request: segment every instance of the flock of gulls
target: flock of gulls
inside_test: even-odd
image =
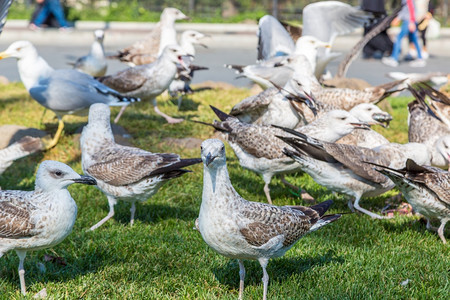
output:
[[[438,235],[445,244],[444,228],[450,217],[450,173],[444,170],[450,167],[450,98],[426,83],[405,86],[416,99],[408,105],[409,144],[392,143],[370,127],[378,125],[387,127],[393,117],[375,105],[393,93],[405,89],[404,78],[379,86],[358,90],[340,86],[323,85],[327,62],[338,56],[329,50],[336,36],[348,33],[364,23],[370,16],[358,9],[337,1],[326,1],[307,5],[303,11],[303,35],[294,41],[280,22],[268,14],[259,20],[258,60],[253,66],[226,65],[264,88],[262,93],[244,99],[227,112],[211,107],[219,120],[210,123],[195,121],[214,128],[232,148],[241,166],[262,176],[267,203],[251,202],[241,197],[233,187],[228,174],[225,147],[220,139],[207,139],[201,145],[201,158],[185,159],[174,153],[153,153],[142,149],[117,144],[112,133],[109,106],[121,106],[122,110],[113,122],[118,122],[126,107],[134,102],[151,100],[157,113],[170,123],[178,123],[184,120],[173,118],[160,111],[155,98],[168,88],[175,97],[192,91],[189,85],[195,70],[208,69],[194,65],[195,45],[201,45],[206,35],[192,30],[183,32],[178,43],[174,22],[189,18],[176,8],[167,8],[162,12],[160,21],[147,38],[119,51],[108,59],[118,59],[130,66],[115,74],[107,75],[107,60],[103,46],[104,31],[95,30],[91,52],[73,63],[73,69],[54,70],[39,54],[37,50],[29,41],[16,41],[0,54],[0,58],[16,57],[20,77],[31,97],[58,117],[59,125],[53,139],[24,138],[0,151],[0,175],[17,159],[38,151],[50,149],[56,145],[64,127],[63,117],[68,114],[88,114],[88,123],[83,129],[80,142],[83,177],[61,162],[43,161],[38,168],[34,191],[0,190],[0,257],[10,250],[15,250],[20,259],[19,274],[22,294],[26,293],[24,262],[27,251],[51,247],[61,242],[72,231],[78,207],[66,188],[73,183],[96,185],[106,196],[110,209],[108,215],[89,229],[95,230],[114,216],[114,206],[119,200],[131,202],[131,226],[134,221],[136,202],[145,202],[166,182],[190,171],[183,168],[203,162],[203,192],[199,215],[195,225],[205,242],[218,253],[239,261],[240,288],[239,299],[243,297],[245,273],[243,260],[258,260],[263,270],[264,300],[267,296],[269,278],[266,269],[269,259],[283,255],[304,235],[339,219],[342,214],[326,214],[333,201],[327,201],[311,206],[275,206],[269,193],[272,176],[280,175],[283,182],[292,187],[283,176],[295,172],[306,172],[319,184],[329,189],[349,196],[348,207],[376,219],[385,217],[360,206],[360,198],[376,196],[397,187],[416,212],[427,218],[427,229],[433,229],[432,222],[439,221]],[[2,8],[2,27],[11,1],[5,1]]]

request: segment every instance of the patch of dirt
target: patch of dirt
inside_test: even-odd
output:
[[[31,128],[19,125],[4,125],[0,127],[0,150],[10,145],[19,140],[25,136],[37,137],[41,138],[47,135],[47,132],[35,128]]]

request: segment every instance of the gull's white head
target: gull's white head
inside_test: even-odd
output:
[[[190,18],[188,17],[178,9],[177,8],[173,8],[169,7],[164,9],[161,15],[160,20],[162,22],[174,23],[177,20],[189,20]]]
[[[201,158],[203,162],[205,167],[209,169],[216,169],[221,166],[226,165],[226,158],[225,147],[222,141],[215,139],[206,139],[201,145]]]
[[[94,31],[94,36],[95,40],[100,41],[98,42],[103,42],[104,37],[104,33],[105,34],[103,30],[99,29]]]
[[[189,56],[188,53],[183,50],[180,46],[176,45],[169,45],[164,48],[162,55],[167,58],[173,63],[182,65],[183,67],[187,69],[188,68],[183,60],[183,56]]]
[[[209,36],[194,30],[187,30],[182,33],[181,37],[181,41],[180,43],[183,48],[183,49],[188,50],[184,48],[184,45],[191,45],[197,44],[205,48],[208,48],[205,44],[201,43],[201,40]]]
[[[295,53],[298,54],[303,54],[310,58],[310,56],[314,56],[314,60],[317,53],[317,49],[322,47],[325,48],[331,48],[331,45],[316,38],[317,37],[309,36],[301,36],[297,41],[295,47]]]
[[[11,57],[13,57],[19,59],[24,58],[30,56],[38,56],[36,48],[35,48],[31,42],[27,41],[17,41],[13,43],[6,49],[6,50],[0,53],[0,59]]]
[[[392,119],[392,116],[388,113],[382,110],[377,106],[373,104],[367,103],[363,103],[357,105],[350,110],[350,113],[361,121],[366,122],[370,125],[380,125],[384,127],[387,127]]]
[[[368,123],[362,122],[350,113],[344,110],[334,110],[329,112],[320,118],[327,128],[323,128],[331,134],[335,134],[339,138],[344,136],[350,133],[355,129],[369,129],[370,127]]]
[[[77,173],[70,167],[63,163],[55,161],[48,160],[41,163],[37,171],[35,184],[36,188],[40,189],[45,192],[50,192],[59,190],[67,188],[70,184],[77,183],[92,185],[96,185],[95,179],[89,176],[82,176]]]
[[[437,140],[435,144],[435,146],[439,154],[445,159],[447,165],[448,164],[449,166],[449,170],[450,168],[450,135],[445,135]]]

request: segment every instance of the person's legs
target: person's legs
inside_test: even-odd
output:
[[[408,27],[408,23],[407,21],[403,21],[401,27],[400,33],[398,35],[394,44],[392,53],[391,57],[397,61],[399,60],[399,56],[401,48],[401,42],[402,40],[408,32],[409,31]]]
[[[49,5],[49,9],[52,14],[53,14],[61,27],[67,27],[67,23],[64,16],[64,12],[63,11],[59,0],[48,0]]]
[[[49,15],[50,13],[48,2],[46,1],[39,12],[35,18],[33,23],[37,26],[39,27],[45,20]]]
[[[410,32],[408,33],[411,41],[412,41],[415,46],[415,47],[417,51],[417,55],[418,59],[422,59],[421,51],[420,46],[418,41],[417,32],[417,28],[414,32]]]

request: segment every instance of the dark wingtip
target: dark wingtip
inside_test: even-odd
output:
[[[329,200],[322,202],[318,204],[309,207],[309,208],[314,210],[322,217],[325,213],[330,207],[333,203],[333,201],[332,200]]]
[[[231,117],[231,116],[227,114],[215,107],[211,105],[210,106],[211,108],[217,116],[222,121],[224,121],[230,117]]]

